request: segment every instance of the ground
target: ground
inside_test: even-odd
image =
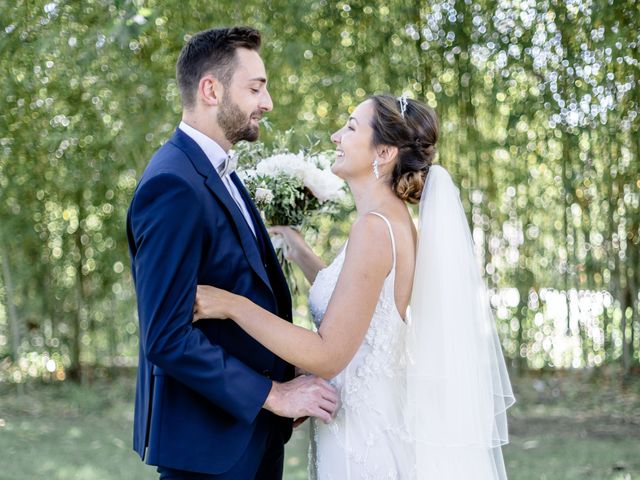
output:
[[[572,480],[577,479],[612,480],[640,480],[640,379],[623,384],[618,374],[580,371],[532,374],[512,380],[518,401],[509,411],[511,443],[503,449],[510,480]],[[55,480],[144,480],[157,478],[154,468],[143,465],[131,449],[133,394],[133,377],[129,374],[120,374],[115,377],[99,377],[89,385],[80,386],[69,383],[23,385],[20,393],[15,385],[0,384],[0,480],[18,480],[50,479]],[[306,450],[308,435],[305,425],[296,431],[287,448],[285,480],[306,479]]]

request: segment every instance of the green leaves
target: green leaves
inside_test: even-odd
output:
[[[491,288],[516,288],[520,293],[519,306],[501,309],[501,333],[510,354],[532,365],[596,364],[625,356],[637,363],[640,346],[638,307],[640,232],[640,139],[637,6],[633,0],[597,1],[591,3],[460,1],[414,2],[395,0],[378,5],[364,0],[284,2],[275,0],[238,2],[95,0],[76,2],[0,0],[0,69],[4,74],[0,99],[0,243],[9,256],[17,314],[22,326],[21,354],[58,353],[65,368],[71,366],[73,349],[79,349],[81,362],[113,362],[136,357],[135,304],[131,288],[124,220],[133,189],[151,155],[171,134],[180,120],[180,101],[175,83],[175,62],[186,35],[215,25],[250,24],[263,30],[263,52],[274,108],[262,126],[263,143],[236,145],[243,169],[250,168],[267,156],[286,151],[311,153],[332,147],[329,137],[368,94],[384,91],[423,99],[435,108],[442,122],[438,161],[451,171],[460,188]],[[572,317],[573,330],[545,350],[556,326],[546,304],[529,308],[525,293],[545,288],[591,292],[607,290],[613,300],[603,315]],[[277,223],[321,225],[319,253],[330,259],[349,227],[336,218],[278,217],[264,205],[265,211]],[[306,194],[292,179],[269,186],[286,207],[306,201]],[[10,350],[6,291],[0,281],[0,358]],[[577,356],[556,353],[555,345],[576,345]],[[350,214],[342,205],[331,209],[343,218]]]

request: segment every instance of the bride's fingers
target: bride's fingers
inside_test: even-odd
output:
[[[267,229],[267,230],[270,235],[278,235],[282,237],[286,241],[292,241],[292,234],[298,232],[290,226],[274,226]]]
[[[286,228],[288,227],[278,226],[273,226],[268,228],[267,229],[268,233],[271,234],[276,234],[283,235],[283,237],[286,233]]]

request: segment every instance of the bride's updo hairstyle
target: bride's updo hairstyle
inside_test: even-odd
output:
[[[374,112],[372,121],[373,137],[373,146],[386,145],[398,147],[398,158],[391,177],[391,186],[396,195],[405,202],[414,204],[419,203],[425,181],[436,152],[435,145],[438,139],[439,131],[438,119],[434,111],[429,107],[418,101],[406,98],[398,98],[388,95],[375,95],[370,97],[374,105]]]

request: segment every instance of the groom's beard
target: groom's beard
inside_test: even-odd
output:
[[[259,125],[251,125],[251,119],[261,120],[262,111],[255,111],[247,118],[246,114],[242,111],[238,105],[226,97],[221,101],[220,110],[218,116],[218,122],[226,138],[231,144],[235,144],[242,140],[246,140],[251,142],[256,141],[259,137]]]

